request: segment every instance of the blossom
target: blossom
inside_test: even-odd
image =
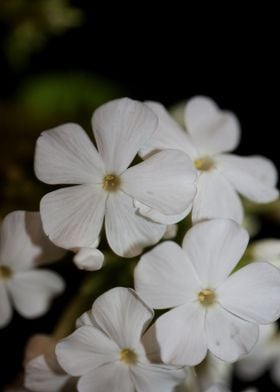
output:
[[[267,239],[263,239],[255,241],[250,245],[249,250],[249,255],[251,256],[252,260],[265,260],[277,267],[280,268],[280,240],[275,238],[269,238]]]
[[[259,324],[271,323],[280,316],[280,271],[269,263],[255,262],[231,274],[245,250],[248,242],[249,234],[234,221],[225,219],[217,219],[195,224],[185,235],[182,248],[172,241],[164,242],[142,256],[135,270],[135,289],[146,303],[155,309],[174,308],[157,319],[150,333],[154,334],[160,347],[163,362],[181,365],[195,365],[201,362],[206,355],[208,348],[216,357],[232,363],[249,352],[257,342],[259,331]]]
[[[272,162],[264,157],[259,156],[243,157],[228,153],[237,147],[240,137],[240,128],[237,118],[233,113],[220,110],[212,99],[201,96],[197,96],[190,100],[185,107],[184,115],[186,131],[171,117],[161,104],[154,102],[147,102],[148,106],[159,116],[159,129],[142,149],[140,154],[143,158],[150,156],[155,152],[171,148],[178,149],[185,152],[191,157],[198,174],[198,191],[194,200],[192,214],[193,221],[214,218],[229,218],[241,223],[243,219],[243,208],[237,193],[252,201],[259,203],[266,203],[277,199],[279,194],[275,187],[277,182],[277,172]]]
[[[103,265],[104,260],[104,256],[102,252],[98,249],[97,248],[99,244],[99,237],[92,245],[89,249],[89,247],[80,248],[76,249],[76,253],[73,259],[73,260],[75,264],[79,269],[83,269],[87,270],[94,271],[101,269]]]
[[[246,381],[252,381],[263,375],[268,370],[270,370],[271,376],[276,385],[280,387],[280,334],[276,323],[261,326],[260,331],[260,337],[259,341],[252,351],[245,357],[240,360],[236,365],[236,369],[238,377]]]
[[[107,292],[96,299],[90,313],[85,313],[79,321],[77,330],[71,335],[62,340],[56,347],[56,352],[59,363],[69,375],[80,377],[77,385],[79,391],[101,392],[106,391],[140,392],[169,391],[184,378],[185,374],[183,370],[176,367],[150,363],[141,340],[142,335],[153,317],[153,313],[131,289],[118,287]]]
[[[26,347],[25,362],[24,384],[27,390],[35,392],[46,392],[71,391],[76,391],[76,379],[65,373],[58,363],[55,354],[56,339],[43,335],[36,335],[31,338]]]
[[[47,311],[49,303],[52,297],[61,293],[65,287],[63,281],[55,272],[39,269],[41,270],[35,270],[36,264],[41,264],[59,259],[65,252],[53,245],[46,237],[43,232],[39,213],[35,212],[15,211],[5,217],[1,226],[0,243],[0,327],[6,326],[12,318],[12,304],[22,317],[31,318],[39,317]]]
[[[157,117],[145,104],[128,99],[119,99],[105,104],[96,110],[91,121],[98,151],[83,130],[77,124],[66,124],[42,133],[37,142],[35,157],[35,171],[38,178],[49,184],[77,184],[46,194],[41,201],[40,208],[44,229],[53,242],[64,248],[91,248],[98,238],[105,216],[105,231],[110,246],[119,256],[132,257],[142,252],[143,247],[156,243],[164,235],[165,223],[176,223],[190,211],[192,200],[196,191],[196,174],[191,161],[187,155],[180,151],[168,150],[157,153],[145,161],[128,168],[140,149],[149,139],[156,130],[158,122]],[[149,220],[141,215],[141,209],[150,211]],[[157,221],[153,221],[152,216],[156,217]]]

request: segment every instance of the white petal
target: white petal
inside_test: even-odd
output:
[[[2,328],[9,324],[10,321],[12,317],[12,308],[8,294],[7,288],[5,282],[1,281],[1,278],[0,280],[0,328]]]
[[[192,218],[195,222],[207,219],[222,218],[234,219],[238,223],[242,223],[243,219],[243,208],[240,200],[236,192],[233,187],[217,170],[214,169],[209,171],[201,173],[198,179],[197,189],[197,193],[194,199],[193,204]]]
[[[16,274],[8,281],[9,292],[15,307],[17,309],[18,313],[27,318],[33,318],[38,317],[46,313],[49,307],[51,299],[64,291],[64,283],[57,273],[49,271],[39,270],[20,272]]]
[[[43,355],[39,356],[29,362],[28,362],[25,368],[25,380],[24,384],[27,389],[32,391],[45,392],[56,392],[61,391],[63,387],[65,387],[70,378],[70,376],[64,373],[59,374],[50,369]],[[68,387],[67,391],[74,390]]]
[[[90,139],[85,132],[79,125],[70,123],[60,126],[48,131],[43,132],[37,141],[35,156],[35,172],[37,177],[42,181],[49,184],[70,184],[99,183],[102,181],[102,174],[104,174],[104,165],[96,149]]]
[[[96,323],[94,319],[91,311],[86,311],[88,312],[84,312],[76,321],[76,328],[80,328],[82,326],[93,326],[97,328],[99,328],[98,324]]]
[[[260,261],[265,261],[269,262],[275,266],[279,268],[280,268],[280,240],[271,238],[272,239],[266,239],[258,240],[254,242],[250,245],[250,255],[252,255],[253,259],[253,260]]]
[[[131,372],[131,376],[134,381],[135,386],[137,391],[153,392],[157,391],[164,392],[168,392],[173,391],[174,387],[184,380],[186,374],[184,370],[185,369],[168,366],[152,364],[143,364],[139,363],[136,367],[132,368]]]
[[[86,374],[81,377],[78,383],[78,391],[81,392],[119,392],[134,392],[135,390],[134,386],[131,379],[128,366],[124,366],[120,363],[111,363],[100,367]]]
[[[141,163],[130,168],[121,176],[122,186],[123,190],[137,200],[152,208],[157,210],[165,215],[175,215],[183,213],[191,204],[196,192],[196,182],[197,174],[189,157],[183,152],[176,150],[165,150],[153,155]]]
[[[279,318],[280,314],[280,271],[275,267],[268,263],[259,262],[255,262],[239,270],[229,277],[218,290],[219,300],[223,307],[235,314],[247,320],[261,324],[267,324],[272,322]]]
[[[225,154],[218,157],[219,169],[236,190],[245,197],[253,201],[261,203],[265,203],[273,201],[277,199],[279,195],[279,191],[275,188],[277,181],[277,171],[273,163],[265,157],[258,156],[246,157],[242,157],[229,154]]]
[[[163,105],[157,102],[145,102],[146,105],[156,113],[159,119],[158,129],[148,141],[146,145],[142,148],[140,152],[140,156],[145,158],[152,153],[167,149],[174,149],[183,151],[191,157],[198,155],[192,143],[191,138],[181,126],[175,121],[164,107]]]
[[[194,226],[188,231],[183,240],[183,247],[189,259],[192,263],[205,289],[206,288],[215,288],[225,280],[232,271],[242,256],[248,243],[249,237],[246,231],[233,221],[221,219],[217,219],[199,223]]]
[[[2,263],[9,266],[14,270],[23,270],[28,269],[36,264],[42,264],[56,260],[62,257],[66,252],[52,244],[44,233],[42,227],[40,215],[38,212],[14,211],[6,216],[1,227],[0,258]]]
[[[99,151],[105,163],[106,169],[108,173],[113,173],[120,174],[128,167],[142,146],[143,146],[156,130],[158,121],[156,115],[144,104],[127,98],[123,98],[106,103],[97,109],[94,113],[92,120],[92,124],[93,130]]]
[[[77,247],[91,247],[92,243],[96,240],[100,232],[104,217],[106,194],[101,187],[92,185],[80,185],[57,190],[46,195],[41,199],[40,209],[44,230],[51,240],[58,245],[67,249]]]
[[[159,212],[159,211],[149,207],[142,203],[136,200],[133,200],[133,203],[137,211],[136,213],[145,217],[151,221],[167,225],[174,225],[175,222],[179,222],[185,218],[188,215],[192,208],[192,204],[189,205],[188,208],[181,213],[177,215],[165,215]]]
[[[217,304],[216,306],[209,309],[206,315],[206,330],[208,347],[210,351],[222,360],[229,362],[235,362],[242,356],[246,355],[251,350],[258,340],[259,332],[259,327],[255,324],[246,321],[228,312]]]
[[[108,336],[118,344],[120,348],[134,347],[138,346],[143,332],[153,317],[153,312],[136,294],[134,290],[121,287],[117,287],[108,291],[96,299],[92,308],[92,315],[94,320],[102,330]]]
[[[87,326],[82,326],[69,336],[59,342],[56,347],[56,354],[59,363],[66,372],[74,376],[80,376],[92,371],[96,368],[100,368],[104,364],[113,362],[119,360],[119,349],[115,342],[109,338],[101,331],[96,328]]]
[[[213,100],[207,97],[197,96],[188,101],[185,111],[185,119],[187,130],[191,134],[194,145],[199,150],[200,154],[212,154],[234,150],[239,143],[240,135],[240,126],[237,118],[233,113],[225,111],[221,111]]]
[[[152,222],[145,218],[136,214],[136,210],[131,197],[122,192],[117,192],[109,195],[106,206],[105,225],[107,239],[110,246],[116,254],[125,257],[133,257],[139,255],[146,246],[152,245],[159,241],[163,235],[165,230],[165,226],[157,223]]]
[[[167,241],[159,245],[143,256],[141,258],[135,269],[135,289],[148,305],[156,309],[174,307],[196,299],[197,295],[200,290],[200,285],[198,281],[193,267],[183,250],[174,242]]]
[[[103,253],[99,250],[95,248],[81,248],[76,254],[73,259],[78,268],[87,270],[89,271],[93,271],[101,269],[103,264],[104,258],[104,257]]]
[[[158,342],[161,350],[161,357],[163,362],[178,365],[187,365],[191,366],[196,365],[202,361],[206,355],[207,351],[207,347],[204,327],[205,321],[205,312],[199,304],[195,303],[190,303],[171,310],[159,317],[154,325],[154,330],[155,338]]]

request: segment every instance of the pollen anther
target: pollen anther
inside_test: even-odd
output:
[[[128,365],[135,365],[137,361],[137,357],[136,353],[132,350],[128,348],[125,348],[121,350],[120,355],[120,361]]]
[[[109,174],[105,176],[103,180],[102,186],[104,190],[110,192],[117,191],[119,187],[120,183],[120,179],[117,175],[113,174]]]
[[[200,291],[198,295],[198,299],[201,305],[206,306],[206,307],[210,306],[214,304],[216,299],[216,295],[214,291],[210,289],[205,289],[201,291]]]

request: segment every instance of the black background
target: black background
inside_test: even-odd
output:
[[[272,159],[279,168],[279,62],[278,58],[279,44],[275,10],[256,6],[248,10],[228,3],[215,9],[200,2],[194,4],[187,2],[182,5],[174,2],[152,4],[137,2],[110,4],[79,0],[71,2],[84,10],[86,18],[82,27],[70,30],[64,35],[50,39],[45,49],[32,56],[31,66],[21,71],[13,71],[2,56],[0,66],[0,97],[7,99],[13,96],[19,85],[26,77],[54,70],[68,71],[75,70],[87,71],[104,76],[121,85],[125,95],[141,100],[158,100],[167,106],[198,94],[207,95],[213,98],[220,106],[236,113],[242,125],[242,141],[237,153],[247,155],[259,153]],[[22,321],[17,315],[11,326],[0,332],[1,348],[0,383],[11,379],[15,372],[15,368],[20,366],[23,343],[28,335],[35,331],[46,332],[51,331],[51,326],[46,327],[44,317],[34,323]],[[74,292],[77,282],[75,268],[68,270],[68,283],[71,287],[63,298],[57,301],[48,319],[56,319],[68,295]],[[273,390],[264,378],[259,385],[265,390]],[[240,384],[235,384],[235,391],[241,390]],[[6,34],[2,25],[1,32],[2,39]]]

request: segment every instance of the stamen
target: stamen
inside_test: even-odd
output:
[[[206,307],[210,306],[214,304],[216,300],[216,295],[214,291],[210,289],[205,289],[201,291],[200,291],[198,295],[198,299],[201,305],[205,306]]]
[[[120,361],[128,365],[135,365],[137,361],[137,357],[136,353],[132,350],[128,348],[125,348],[121,350],[120,355]]]
[[[208,171],[214,168],[215,164],[214,160],[210,157],[206,157],[208,156],[201,158],[195,160],[194,162],[195,168],[201,171]]]
[[[5,265],[0,265],[0,279],[7,279],[11,277],[12,273],[12,272],[11,268]]]
[[[105,176],[103,180],[102,186],[104,190],[109,192],[116,191],[119,189],[120,182],[120,178],[114,174],[109,174]]]

